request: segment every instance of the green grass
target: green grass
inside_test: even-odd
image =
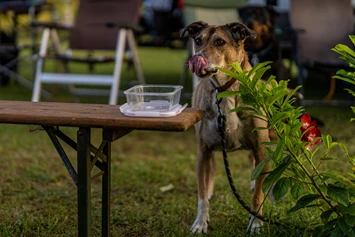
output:
[[[135,131],[112,144],[112,197],[111,228],[112,236],[190,236],[189,229],[195,218],[197,205],[197,192],[195,172],[195,160],[196,146],[194,129],[182,133]],[[0,124],[0,236],[77,236],[77,206],[76,188],[49,139],[44,131],[29,132],[30,126]],[[216,178],[215,194],[211,201],[210,223],[209,236],[245,236],[248,220],[248,213],[242,209],[232,195],[223,168],[222,155],[217,153],[218,167]],[[179,84],[185,56],[185,51],[159,48],[140,48],[139,52],[147,82],[163,84]],[[309,236],[309,232],[319,221],[317,214],[314,210],[305,210],[289,215],[285,213],[295,203],[288,195],[285,201],[271,202],[268,198],[265,203],[264,214],[268,217],[305,228],[305,232],[298,230],[291,226],[283,227],[270,225],[261,236]],[[307,111],[324,122],[325,126],[321,128],[323,133],[330,134],[338,141],[346,144],[351,154],[355,154],[355,139],[353,135],[355,124],[348,121],[353,114],[349,108],[333,107],[308,107]],[[235,184],[245,200],[250,200],[251,196],[249,185],[250,173],[246,150],[229,154]],[[92,189],[92,226],[93,236],[100,236],[100,180],[95,180]],[[31,100],[31,90],[12,82],[10,86],[0,88],[0,100]],[[72,101],[72,97],[61,89],[56,87],[47,87],[57,95],[50,101]],[[330,164],[328,168],[344,172],[346,169],[341,160]],[[123,88],[129,86],[128,80],[134,79],[134,74],[125,68]],[[82,98],[81,102],[90,103],[107,103],[107,99]],[[92,136],[93,144],[98,145],[101,131],[94,129]],[[28,64],[20,64],[20,73],[29,78]],[[75,166],[75,153],[65,146],[68,154]],[[160,188],[172,184],[174,189],[161,193]],[[72,128],[63,128],[74,137],[76,130]],[[338,149],[333,155],[342,155]],[[120,98],[120,103],[124,103],[124,98]],[[188,84],[187,91],[192,90]]]

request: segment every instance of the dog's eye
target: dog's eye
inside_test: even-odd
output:
[[[215,44],[216,46],[220,46],[226,43],[225,42],[223,39],[217,39],[216,41],[215,39]]]
[[[202,44],[201,38],[197,38],[195,39],[195,43],[198,47],[199,46]]]

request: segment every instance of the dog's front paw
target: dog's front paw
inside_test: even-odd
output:
[[[199,198],[198,201],[198,212],[195,220],[191,228],[190,229],[192,233],[207,233],[207,231],[209,220],[209,204],[208,199],[203,199]]]
[[[249,220],[249,224],[247,230],[248,233],[251,234],[260,234],[261,229],[263,225],[263,221],[262,221],[259,219],[255,218],[255,216],[251,215],[250,214]]]
[[[190,230],[193,233],[202,233],[206,234],[207,232],[209,220],[208,216],[207,218],[201,218],[197,217]]]

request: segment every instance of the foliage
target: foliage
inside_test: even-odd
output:
[[[45,5],[37,7],[38,12],[36,15],[36,20],[43,21],[47,21],[58,20],[65,23],[72,23],[73,17],[77,10],[79,4],[79,0],[47,0]],[[30,20],[29,14],[16,14],[14,11],[11,10],[7,11],[0,11],[0,31],[1,31],[8,35],[12,35],[15,29],[15,25],[21,29],[29,28],[31,19]],[[20,0],[18,4],[22,4]],[[16,16],[16,24],[14,20]]]
[[[354,68],[355,68],[355,54],[354,50],[343,44],[337,44],[332,50],[340,55],[340,59],[342,59],[348,62],[349,67]],[[343,69],[340,69],[334,77],[335,78],[340,79],[353,85],[355,85],[355,72],[350,72]],[[350,35],[349,37],[353,45],[355,46],[355,35]],[[352,90],[348,88],[345,89],[352,95],[355,96],[355,92]],[[353,105],[352,110],[355,114],[355,108]],[[352,118],[351,121],[355,120],[355,118]]]
[[[275,168],[269,172],[262,186],[263,192],[268,192],[272,187],[275,198],[279,199],[288,193],[298,202],[287,212],[290,214],[304,208],[317,208],[322,213],[319,217],[323,223],[314,229],[313,236],[355,236],[355,174],[355,158],[350,156],[345,145],[334,141],[330,135],[320,135],[315,123],[303,117],[303,121],[299,121],[305,109],[293,106],[296,99],[292,96],[300,87],[296,88],[290,92],[287,86],[288,82],[283,80],[278,82],[273,75],[265,83],[261,81],[262,76],[270,67],[270,62],[258,63],[251,71],[243,71],[238,63],[231,64],[232,70],[217,67],[229,76],[236,79],[241,83],[238,91],[228,91],[220,93],[217,97],[222,98],[226,96],[240,96],[241,105],[230,112],[246,111],[247,116],[253,116],[268,122],[269,128],[255,128],[255,130],[266,129],[272,129],[277,137],[277,142],[264,143],[267,151],[268,157],[255,168],[252,174],[252,180],[256,179],[261,173],[263,168],[269,161],[273,161]],[[329,155],[331,150],[339,146],[344,152],[346,160],[354,168],[345,175],[323,168],[325,163],[338,159]],[[321,138],[323,142],[313,151],[312,146],[319,143]],[[311,139],[305,139],[306,133],[312,133]],[[304,126],[306,120],[309,124]]]

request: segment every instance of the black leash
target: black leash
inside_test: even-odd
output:
[[[271,224],[282,225],[287,225],[277,221],[271,220],[261,215],[257,212],[252,210],[250,206],[246,204],[247,203],[243,200],[235,186],[229,166],[228,158],[226,149],[225,144],[225,117],[222,112],[220,106],[221,101],[222,103],[222,98],[218,99],[216,99],[216,102],[218,110],[218,116],[217,120],[218,122],[218,131],[221,138],[221,142],[223,158],[225,167],[225,169],[230,186],[234,195],[243,208],[256,218],[257,218],[263,221]],[[216,88],[216,97],[220,91],[221,92],[219,88]]]
[[[256,217],[264,222],[265,222],[279,226],[293,226],[295,229],[303,231],[306,229],[305,227],[295,226],[289,223],[282,223],[278,221],[272,220],[259,214],[259,210],[254,212],[249,205],[243,200],[235,186],[229,166],[228,158],[226,149],[225,144],[225,124],[226,118],[223,114],[220,107],[223,98],[217,99],[218,94],[230,88],[236,81],[236,79],[232,78],[231,79],[224,84],[225,85],[219,86],[215,85],[210,79],[210,81],[216,92],[216,103],[218,110],[218,115],[217,119],[218,125],[218,132],[221,138],[221,142],[222,152],[224,163],[225,169],[229,183],[232,191],[235,197],[244,209],[250,214],[254,216],[254,221]],[[264,198],[262,205],[266,199]],[[265,197],[268,195],[266,193]]]

